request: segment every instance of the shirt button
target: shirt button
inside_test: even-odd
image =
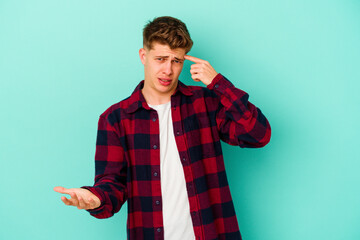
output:
[[[161,228],[157,228],[157,232],[161,232]]]
[[[186,160],[185,156],[182,160],[185,162]]]
[[[159,175],[158,174],[157,172],[153,172],[155,173],[153,174],[155,177]]]
[[[157,120],[155,117],[151,120],[154,122]]]
[[[177,135],[181,134],[179,133],[181,132],[177,131]]]
[[[155,202],[156,205],[159,205],[160,203],[159,199],[158,201],[157,199]]]
[[[220,86],[217,84],[216,83],[214,87],[217,88]]]
[[[154,144],[153,149],[157,149],[157,145],[155,145]]]

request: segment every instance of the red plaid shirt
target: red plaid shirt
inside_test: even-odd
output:
[[[195,235],[197,240],[229,239],[234,240],[241,238],[234,207],[226,175],[220,140],[232,145],[243,147],[261,147],[269,143],[271,132],[270,125],[261,111],[248,101],[248,94],[237,88],[227,79],[219,73],[207,87],[187,86],[179,81],[176,91],[171,97],[171,111],[175,138],[185,177],[191,215]],[[93,187],[82,186],[97,195],[101,201],[101,206],[96,209],[88,210],[93,217],[100,218],[107,218],[118,212],[123,204],[128,201],[127,235],[129,240],[147,240],[164,239],[162,209],[160,158],[160,148],[159,125],[157,112],[148,106],[141,92],[144,82],[142,80],[131,96],[110,107],[99,117],[95,159],[95,183]]]

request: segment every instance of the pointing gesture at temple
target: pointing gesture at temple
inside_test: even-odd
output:
[[[191,77],[192,77],[194,81],[199,81],[203,82],[206,86],[210,84],[216,75],[218,74],[210,64],[209,62],[195,57],[189,55],[185,55],[184,58],[195,63],[191,65],[191,71],[190,69]]]

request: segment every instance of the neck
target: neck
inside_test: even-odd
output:
[[[145,87],[145,84],[142,90],[141,88],[141,91],[147,103],[153,105],[157,105],[164,104],[170,101],[171,99],[171,95],[174,93],[172,92],[168,93],[160,94],[157,92],[153,91],[150,89]]]

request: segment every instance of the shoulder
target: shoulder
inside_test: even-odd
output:
[[[125,108],[126,110],[129,106],[129,100],[130,96],[120,101],[113,104],[107,108],[104,112],[100,114],[100,118],[108,119],[109,121],[113,123],[116,122],[120,122],[120,120],[125,113]]]

